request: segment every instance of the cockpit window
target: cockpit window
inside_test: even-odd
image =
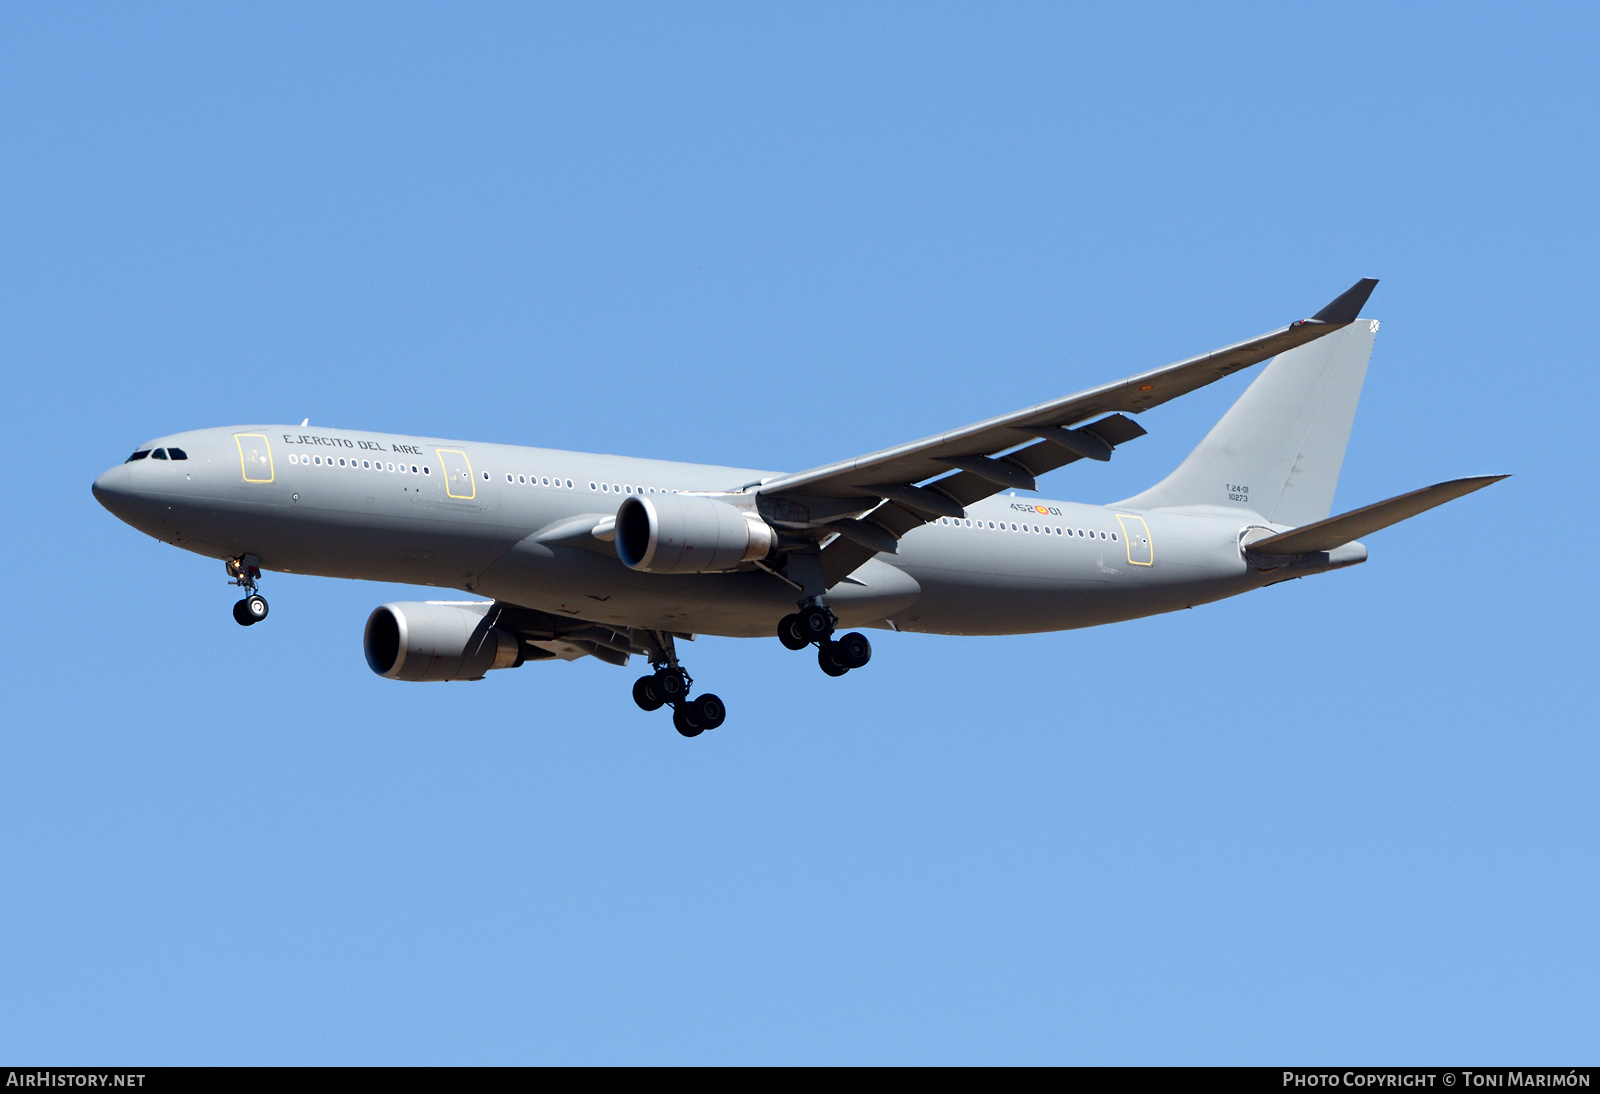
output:
[[[151,458],[161,460],[166,460],[168,457],[165,449],[158,448],[151,453]]]
[[[125,462],[132,462],[144,459],[150,455],[150,450],[138,450],[131,454]]]
[[[170,459],[175,460],[187,460],[187,455],[185,451],[179,448],[171,447],[167,449]]]

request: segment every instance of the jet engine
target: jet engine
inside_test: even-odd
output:
[[[731,570],[743,562],[766,558],[777,544],[777,532],[756,514],[710,497],[687,495],[659,495],[651,497],[632,496],[623,502],[615,519],[615,548],[620,559],[633,570],[657,573],[698,573]]]
[[[374,610],[366,623],[363,645],[367,662],[374,672],[389,679],[412,681],[478,680],[489,670],[517,667],[524,662],[521,639],[510,631],[490,625],[487,615],[491,602],[406,602],[385,604]]]

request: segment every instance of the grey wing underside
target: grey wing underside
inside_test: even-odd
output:
[[[641,655],[653,661],[663,659],[662,638],[693,640],[695,635],[676,632],[658,632],[637,628],[619,627],[523,607],[504,601],[495,601],[486,614],[489,625],[511,631],[521,638],[525,660],[576,659],[587,655],[617,666],[626,666],[631,655]]]
[[[822,550],[823,578],[830,587],[880,552],[893,552],[899,538],[914,528],[942,516],[959,516],[965,506],[1008,489],[1036,489],[1036,476],[1084,458],[1108,459],[1115,447],[1146,432],[1124,414],[1142,412],[1353,323],[1378,281],[1364,278],[1312,317],[1236,344],[1128,378],[906,444],[767,481],[757,488],[762,514],[780,528],[800,534],[838,533]]]

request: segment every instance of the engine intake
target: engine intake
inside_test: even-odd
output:
[[[633,570],[657,573],[698,573],[731,570],[743,562],[766,558],[777,545],[777,533],[756,514],[707,496],[667,495],[652,497],[630,497],[623,502],[615,519],[615,544],[618,557]]]
[[[385,604],[374,610],[367,621],[362,645],[368,663],[374,672],[386,678],[410,681],[478,680],[491,670],[520,666],[524,659],[520,638],[509,631],[490,625],[486,615],[492,602],[406,602]]]

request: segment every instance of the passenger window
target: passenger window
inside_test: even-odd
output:
[[[573,488],[573,480],[566,480],[565,485],[569,489]]]
[[[133,462],[147,458],[150,454],[150,450],[139,450],[132,453],[125,462]]]
[[[153,459],[165,460],[168,458],[165,449],[156,449],[150,454]]]
[[[428,465],[423,465],[422,470],[423,475],[431,475],[431,470]]]
[[[168,453],[171,460],[187,460],[187,455],[185,451],[179,448],[168,448]]]

